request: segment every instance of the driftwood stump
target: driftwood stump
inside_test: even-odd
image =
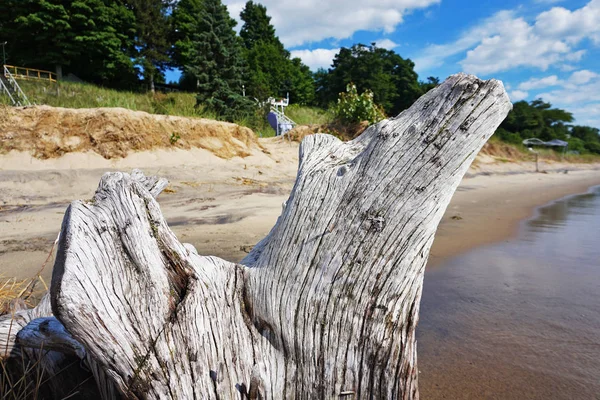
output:
[[[352,142],[343,143],[329,135],[310,135],[301,143],[299,171],[296,182],[277,224],[240,264],[198,255],[191,245],[180,243],[167,225],[155,199],[166,182],[140,174],[105,173],[92,200],[73,202],[65,214],[50,292],[53,317],[47,313],[32,313],[32,317],[51,317],[48,321],[31,320],[15,345],[31,349],[43,341],[55,350],[78,356],[91,371],[104,398],[184,399],[285,398],[355,398],[418,399],[418,377],[415,334],[425,266],[436,229],[451,197],[476,154],[512,108],[501,82],[461,74],[452,76],[397,117],[377,123]],[[55,339],[45,341],[37,332],[43,324],[52,329]],[[5,331],[0,320],[0,335]]]

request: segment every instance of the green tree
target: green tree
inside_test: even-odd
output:
[[[134,32],[134,15],[120,0],[4,0],[0,5],[0,40],[8,42],[9,62],[21,66],[55,70],[59,72],[71,72],[85,80],[117,86],[124,80],[135,79],[133,64],[131,60]]]
[[[172,17],[172,40],[173,44],[172,55],[173,65],[182,69],[191,62],[191,55],[194,47],[193,36],[197,30],[197,26],[202,15],[203,0],[180,0],[174,7]]]
[[[314,82],[309,68],[303,64],[300,59],[290,59],[290,54],[283,45],[275,34],[275,30],[271,23],[265,7],[252,1],[248,1],[240,15],[244,23],[239,33],[244,45],[244,57],[248,67],[244,78],[248,95],[263,101],[269,97],[285,97],[288,93],[294,103],[309,104],[313,102],[314,96]]]
[[[520,101],[513,104],[513,108],[496,132],[496,136],[502,140],[511,143],[521,143],[524,139],[537,138],[546,141],[557,139],[569,142],[569,149],[580,152],[590,152],[600,154],[600,131],[596,128],[585,126],[573,126],[569,124],[574,120],[572,113],[562,109],[556,108],[541,99],[537,99],[530,102]]]
[[[344,123],[355,123],[367,121],[371,124],[381,121],[386,117],[382,109],[374,103],[374,97],[371,91],[367,90],[359,95],[356,86],[352,83],[347,86],[346,92],[340,93],[338,101],[333,110],[337,118]]]
[[[193,46],[190,53],[190,64],[185,66],[185,72],[195,77],[198,82],[198,88],[197,103],[213,110],[226,120],[232,121],[242,113],[252,112],[252,104],[240,94],[242,87],[242,66],[241,43],[234,30],[236,23],[230,16],[225,6],[218,0],[205,0],[201,12],[200,17],[194,27],[193,37]]]
[[[308,66],[302,63],[301,58],[293,58],[289,64],[290,86],[289,92],[293,97],[295,103],[306,105],[310,105],[314,103],[315,99],[315,83],[313,75]]]
[[[569,123],[573,121],[573,115],[565,110],[553,108],[551,104],[539,99],[529,102],[521,101],[514,103],[512,110],[500,127],[504,132],[508,132],[519,135],[521,139],[534,138],[539,138],[546,141],[554,139],[558,139],[565,140],[569,132]]]
[[[284,52],[284,48],[283,46],[275,34],[275,30],[271,23],[271,17],[267,15],[266,7],[250,0],[246,4],[240,15],[241,18],[244,23],[240,31],[240,37],[242,38],[245,48],[251,49],[261,42],[274,44],[281,49],[280,51]]]
[[[431,76],[427,78],[427,81],[420,81],[419,84],[422,94],[426,93],[430,90],[436,87],[440,84],[440,80],[436,77]]]
[[[418,76],[414,70],[414,63],[408,59],[404,59],[393,51],[379,48],[374,45],[368,46],[358,44],[348,48],[342,48],[334,58],[332,66],[329,70],[326,78],[320,77],[323,86],[317,84],[320,97],[318,103],[325,105],[335,101],[339,93],[344,91],[347,84],[353,82],[361,93],[369,89],[373,92],[375,102],[383,107],[387,114],[394,115],[409,107],[423,94],[418,81]]]
[[[592,153],[600,154],[600,131],[599,129],[587,126],[572,126],[570,133],[572,139],[578,139],[582,141],[586,150]]]
[[[170,23],[168,14],[171,4],[169,0],[128,0],[130,6],[134,11],[136,23],[135,27],[136,34],[135,38],[136,60],[138,64],[142,67],[142,73],[152,92],[154,92],[154,86],[155,82],[164,81],[163,74],[170,62],[169,53],[171,47],[169,39],[170,35]]]

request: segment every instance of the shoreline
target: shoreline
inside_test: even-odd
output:
[[[451,201],[438,228],[430,254],[428,268],[436,268],[445,260],[457,256],[475,248],[509,240],[517,235],[521,224],[535,215],[538,208],[568,196],[585,193],[591,188],[600,184],[600,170],[582,170],[565,173],[535,173],[492,175],[480,175],[463,179]]]

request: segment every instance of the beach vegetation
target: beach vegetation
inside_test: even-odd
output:
[[[238,35],[234,29],[237,23],[221,0],[46,0],[36,1],[6,0],[0,3],[0,38],[10,38],[6,44],[7,64],[62,72],[63,78],[56,82],[22,82],[23,89],[33,103],[76,108],[119,107],[159,114],[209,118],[230,121],[250,127],[260,136],[271,136],[275,133],[266,121],[269,98],[281,99],[289,95],[292,106],[285,111],[298,124],[327,125],[333,122],[363,121],[376,122],[386,115],[393,116],[408,108],[422,95],[440,84],[440,78],[433,76],[420,79],[411,59],[403,57],[394,50],[382,48],[375,43],[367,44],[359,43],[340,48],[329,67],[313,71],[283,45],[277,34],[266,6],[252,0],[246,2],[240,14],[242,25]],[[597,128],[574,124],[573,114],[541,99],[530,101],[518,101],[494,136],[505,143],[520,146],[525,138],[538,138],[545,141],[557,139],[569,142],[569,150],[582,154],[600,155],[600,136]],[[178,82],[166,82],[168,68],[182,72]],[[0,95],[0,103],[8,104],[8,99]]]

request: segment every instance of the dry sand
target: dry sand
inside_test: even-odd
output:
[[[93,152],[67,154],[62,157],[42,160],[23,152],[12,151],[0,157],[0,276],[26,278],[35,274],[45,259],[59,230],[64,212],[71,200],[91,198],[102,174],[107,171],[141,169],[148,174],[155,174],[168,178],[171,184],[158,200],[169,224],[181,241],[193,244],[201,254],[216,255],[232,261],[239,261],[251,247],[267,233],[274,224],[293,185],[297,168],[298,144],[274,139],[266,139],[245,158],[235,157],[225,160],[206,150],[196,149],[158,150],[134,153],[125,158],[108,160]],[[590,186],[600,184],[599,165],[581,165],[543,164],[544,169],[555,171],[546,174],[522,173],[535,170],[531,163],[496,163],[482,155],[462,183],[448,209],[437,234],[431,257],[430,268],[442,259],[480,245],[508,238],[514,233],[520,220],[530,215],[535,207],[565,195],[584,191]],[[47,281],[51,274],[51,265],[42,274]],[[566,168],[570,169],[568,174],[561,172]]]

